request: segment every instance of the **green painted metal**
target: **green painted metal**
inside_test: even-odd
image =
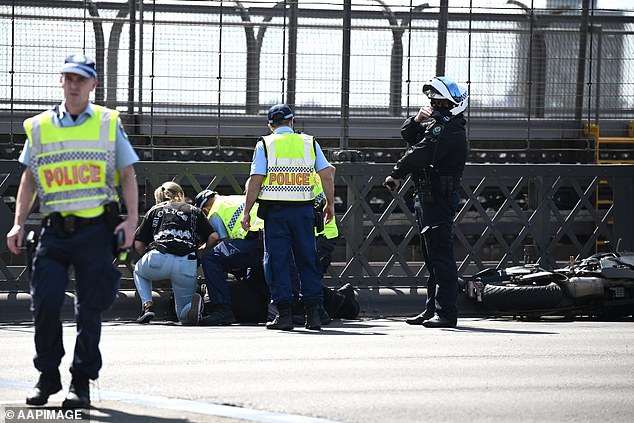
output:
[[[598,244],[613,248],[620,242],[620,249],[634,249],[634,226],[630,224],[633,214],[634,165],[467,165],[462,183],[463,202],[455,220],[455,249],[460,275],[470,274],[489,266],[505,266],[522,264],[527,246],[536,251],[535,260],[543,267],[552,268],[568,261],[570,256],[583,257],[594,254]],[[418,243],[418,233],[412,209],[413,184],[407,179],[397,194],[388,191],[381,185],[392,165],[368,163],[334,163],[337,168],[336,177],[337,216],[341,239],[334,253],[332,266],[325,278],[328,285],[337,287],[349,281],[357,286],[382,287],[411,287],[424,286],[425,271]],[[223,194],[241,194],[250,169],[250,163],[204,162],[140,162],[135,167],[140,191],[139,206],[142,213],[154,204],[153,189],[165,181],[173,180],[182,185],[187,196],[191,198],[201,189],[212,188]],[[22,168],[14,161],[0,161],[0,194],[4,200],[0,207],[0,219],[3,238],[0,247],[0,290],[14,289],[27,290],[27,273],[24,268],[24,258],[8,255],[5,237],[13,219],[14,199]],[[612,202],[607,206],[595,207],[596,191],[600,183],[610,189]],[[28,221],[28,228],[37,229],[40,216],[35,212]]]

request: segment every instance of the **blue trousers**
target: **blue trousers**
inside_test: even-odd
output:
[[[184,324],[192,324],[186,317],[191,308],[192,297],[196,291],[197,283],[197,263],[195,255],[179,256],[167,253],[163,254],[156,250],[150,250],[136,263],[133,278],[142,304],[152,300],[152,280],[170,279],[174,296],[176,313],[180,322]]]
[[[453,250],[453,221],[459,201],[458,193],[454,193],[450,196],[437,197],[434,204],[423,204],[420,192],[415,195],[414,207],[420,232],[422,253],[429,275],[427,281],[427,293],[426,310],[435,312],[440,316],[450,320],[457,320],[458,311],[456,305],[458,289],[458,278],[456,262]]]
[[[203,254],[201,261],[209,296],[212,304],[231,304],[231,299],[229,287],[226,280],[226,273],[230,272],[237,269],[256,268],[262,266],[263,252],[261,241],[254,239],[227,239],[217,245],[211,250]]]
[[[65,299],[65,292],[69,283],[69,265],[73,266],[76,279],[74,308],[77,331],[73,359],[70,369],[72,373],[79,373],[91,379],[97,379],[102,362],[99,346],[101,331],[101,316],[114,302],[119,285],[120,273],[113,265],[112,249],[114,240],[113,232],[102,222],[83,227],[68,238],[57,237],[50,228],[43,228],[34,259],[31,280],[32,309],[34,318],[35,332],[35,350],[34,365],[41,372],[52,369],[58,368],[65,353],[62,336],[61,309]]]
[[[264,265],[265,277],[270,289],[272,302],[276,304],[291,303],[293,296],[291,285],[291,264],[294,259],[298,271],[300,284],[299,291],[303,302],[308,305],[321,303],[323,297],[321,286],[322,273],[316,250],[316,244],[314,232],[314,213],[311,205],[293,206],[282,206],[268,207],[266,212],[264,232]]]
[[[332,239],[328,239],[322,234],[316,237],[316,244],[317,254],[320,265],[322,276],[326,273],[331,261],[331,254],[335,247],[336,243],[336,238]],[[299,300],[300,286],[299,273],[293,259],[291,263],[291,282],[294,299]]]

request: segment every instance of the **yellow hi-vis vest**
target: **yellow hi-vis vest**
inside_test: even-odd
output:
[[[215,214],[218,215],[225,225],[230,238],[233,239],[244,239],[250,230],[256,232],[264,227],[264,221],[257,217],[258,204],[256,202],[250,211],[251,221],[251,226],[249,231],[244,230],[241,225],[245,204],[245,195],[232,195],[228,196],[220,196],[216,198],[209,213],[208,218]]]
[[[283,201],[308,201],[313,200],[314,196],[313,192],[315,164],[315,152],[313,136],[305,134],[271,134],[263,138],[267,156],[267,173],[263,181],[258,198],[262,200]]]
[[[339,236],[337,224],[336,226],[335,216],[334,215],[330,222],[324,225],[324,229],[322,232],[318,232],[315,229],[315,235],[323,234],[328,239],[333,239]],[[325,197],[325,196],[319,175],[315,173],[315,183],[313,191],[315,195],[314,201],[317,208]]]
[[[94,217],[103,213],[103,205],[116,199],[115,182],[115,143],[118,118],[118,112],[101,106],[93,105],[94,116],[86,120],[83,124],[72,127],[58,127],[53,124],[52,117],[53,111],[49,110],[25,120],[24,127],[30,143],[30,164],[36,184],[40,201],[40,213],[69,212],[82,217]]]

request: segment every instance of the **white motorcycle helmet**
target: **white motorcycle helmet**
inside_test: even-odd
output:
[[[449,77],[443,76],[439,76],[433,78],[423,85],[422,91],[430,100],[439,99],[447,100],[455,106],[449,110],[454,116],[466,110],[468,103],[468,90],[466,85],[457,83]]]

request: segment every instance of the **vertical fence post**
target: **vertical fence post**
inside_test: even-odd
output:
[[[90,15],[93,18],[92,23],[95,40],[95,59],[97,71],[101,78],[105,78],[105,68],[104,64],[105,48],[105,41],[103,28],[97,7],[92,1],[87,1],[87,8]],[[104,103],[104,84],[98,84],[95,90],[95,101],[98,103]]]
[[[341,88],[341,130],[340,147],[343,151],[348,149],[349,110],[349,105],[350,95],[349,91],[350,83],[350,65],[351,43],[351,0],[344,0],[343,19],[343,26],[342,65]]]
[[[585,69],[587,58],[588,32],[589,26],[589,0],[583,0],[582,9],[582,15],[580,27],[579,50],[577,58],[577,73],[576,84],[575,107],[574,111],[575,115],[575,119],[578,123],[579,131],[582,127],[582,115]],[[592,93],[588,93],[589,97]]]
[[[290,0],[289,9],[289,45],[287,77],[287,104],[292,108],[290,109],[295,110],[296,92],[297,60],[297,43],[298,21],[298,0]]]
[[[13,1],[11,11],[11,51],[10,53],[11,67],[9,72],[10,76],[10,143],[10,147],[13,148],[15,144],[14,143],[14,132],[13,128],[14,116],[14,95],[15,67],[15,1]]]
[[[129,62],[128,71],[128,94],[127,103],[128,114],[131,118],[134,113],[134,105],[135,73],[136,43],[136,0],[129,0],[129,39],[128,58]],[[141,50],[138,54],[142,54]],[[137,131],[135,124],[135,131]]]
[[[437,76],[445,75],[446,52],[447,42],[448,20],[448,0],[440,0],[440,13],[438,25],[437,44],[436,73]]]

